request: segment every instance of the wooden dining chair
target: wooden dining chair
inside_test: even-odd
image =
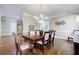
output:
[[[28,42],[21,43],[20,40],[21,39],[20,36],[15,33],[13,33],[15,41],[16,51],[16,55],[20,54],[21,56],[23,53],[23,51],[28,50],[32,48],[32,45]],[[31,51],[32,51],[32,50],[31,49]]]
[[[44,46],[45,46],[49,47],[50,41],[50,35],[49,37],[50,33],[51,32],[45,32],[44,35],[44,37],[42,41],[37,41],[35,46],[40,46],[43,54],[44,54]]]
[[[55,34],[55,31],[53,30],[50,31],[51,39],[51,44],[52,42],[54,46],[54,44]]]
[[[36,37],[37,36],[41,35],[40,34],[40,33],[37,29],[35,32]]]

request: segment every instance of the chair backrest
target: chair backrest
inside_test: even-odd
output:
[[[50,32],[48,31],[46,32],[44,32],[44,40],[49,40],[50,38]]]
[[[56,31],[52,30],[50,31],[51,39],[52,40],[54,40],[55,36],[55,32]]]
[[[51,37],[52,39],[55,35],[55,31],[51,31]]]
[[[21,37],[17,34],[13,32],[14,37],[15,41],[15,43],[20,43],[20,41]]]
[[[36,30],[35,32],[36,36],[39,36],[40,34],[40,32]]]
[[[16,33],[12,32],[13,35],[15,40],[15,45],[16,49],[16,53],[17,55],[20,50],[21,52],[20,43],[20,39],[18,35]]]

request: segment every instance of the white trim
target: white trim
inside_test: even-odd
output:
[[[7,20],[9,22],[17,22],[17,19],[9,18],[10,17],[1,16],[1,20],[6,21]]]
[[[55,38],[67,40],[68,38],[67,37],[55,36]]]
[[[2,34],[1,37],[4,36],[8,36],[13,34],[11,33],[9,34]]]

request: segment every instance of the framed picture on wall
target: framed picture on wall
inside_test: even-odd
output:
[[[35,27],[34,25],[29,25],[29,29],[30,31],[34,31]]]

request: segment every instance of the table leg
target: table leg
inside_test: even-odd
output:
[[[33,50],[33,54],[35,54],[35,47]]]
[[[33,40],[33,54],[35,54],[35,42]]]
[[[68,38],[68,43],[69,41],[69,36]]]

